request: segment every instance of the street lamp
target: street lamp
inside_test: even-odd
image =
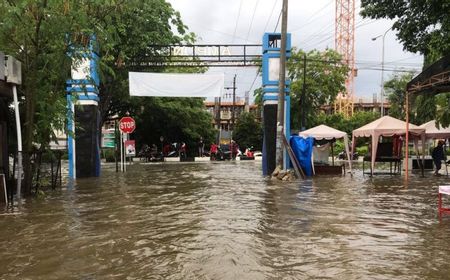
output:
[[[381,86],[380,93],[380,101],[381,105],[380,109],[381,118],[384,114],[384,63],[385,43],[385,37],[388,31],[390,31],[392,27],[391,27],[385,31],[383,35],[379,35],[375,37],[372,38],[372,41],[374,41],[381,37],[382,37],[382,54],[381,73],[381,77],[380,88]]]

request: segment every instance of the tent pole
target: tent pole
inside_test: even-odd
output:
[[[405,166],[405,180],[408,181],[408,177],[409,169],[408,171],[409,153],[409,93],[410,92],[406,91],[405,109],[406,119],[406,133],[405,146],[406,144],[405,151],[405,159],[406,157]]]
[[[334,167],[334,144],[333,139],[331,143],[331,148],[332,160],[332,164]]]

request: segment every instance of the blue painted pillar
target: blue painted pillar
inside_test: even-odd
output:
[[[100,146],[99,142],[101,129],[100,128],[100,114],[98,108],[99,96],[98,98],[99,77],[97,69],[98,60],[98,56],[94,50],[95,42],[95,36],[91,36],[87,46],[74,47],[69,54],[73,61],[71,79],[67,80],[67,104],[68,142],[69,168],[69,178],[72,179],[83,177],[95,177],[100,175]]]
[[[263,94],[263,124],[264,128],[263,145],[263,175],[270,175],[276,167],[276,130],[277,116],[279,77],[280,50],[281,42],[281,33],[265,33],[263,37],[262,76]],[[286,85],[285,92],[286,96],[285,103],[285,134],[289,140],[290,128],[290,100],[289,96],[290,86],[290,81],[286,80]],[[291,55],[291,34],[288,33],[286,40],[286,58],[288,59]],[[287,152],[285,154],[284,169],[288,166]]]

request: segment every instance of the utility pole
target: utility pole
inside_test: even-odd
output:
[[[277,118],[277,123],[276,156],[276,163],[277,167],[283,168],[283,157],[284,147],[282,139],[283,139],[285,110],[284,111],[285,101],[285,94],[286,54],[287,23],[288,9],[288,0],[283,0],[282,11],[281,41],[279,76],[279,93],[278,97]]]
[[[234,131],[235,119],[235,109],[236,93],[236,73],[233,79],[233,92],[232,114],[232,125],[231,129],[232,133]]]
[[[231,141],[233,137],[233,133],[235,121],[235,107],[236,89],[236,73],[233,79],[233,86],[231,87],[225,87],[226,90],[231,89],[233,90],[232,99],[232,108],[231,125],[229,128],[231,132],[230,143],[231,145]],[[219,100],[219,107],[220,105],[220,98]],[[228,123],[229,125],[229,120]]]
[[[220,145],[221,133],[222,128],[221,125],[221,98],[219,95],[218,99],[218,103],[217,118],[217,122],[219,133],[217,141],[217,144]]]

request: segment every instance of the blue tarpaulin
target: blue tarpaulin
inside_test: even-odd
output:
[[[290,145],[306,176],[312,176],[312,170],[311,159],[313,148],[314,140],[315,139],[311,137],[305,138],[298,136],[291,136],[290,141]]]

